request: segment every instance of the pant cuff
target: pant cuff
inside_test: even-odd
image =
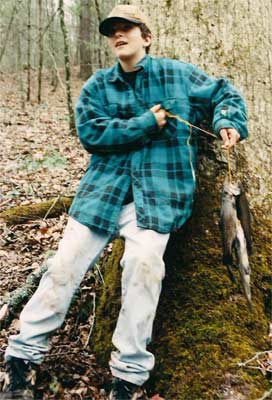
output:
[[[110,368],[111,372],[114,377],[127,381],[134,384],[138,386],[142,386],[148,379],[150,374],[146,373],[145,375],[149,375],[147,377],[140,376],[140,374],[134,373],[128,373],[122,372],[111,367]]]

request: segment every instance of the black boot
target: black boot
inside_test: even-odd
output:
[[[18,399],[25,400],[34,400],[34,387],[36,378],[36,374],[35,365],[29,361],[14,357],[11,357],[6,363],[6,374],[5,383],[3,389],[3,393],[0,393],[0,400]]]
[[[115,378],[113,382],[113,386],[108,399],[111,400],[136,400],[138,397],[137,391],[138,393],[139,386],[136,385],[127,381],[117,378]]]

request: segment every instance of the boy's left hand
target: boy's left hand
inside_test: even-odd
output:
[[[240,135],[236,129],[232,128],[222,128],[219,133],[222,138],[223,142],[222,148],[229,149],[231,148],[239,141]]]

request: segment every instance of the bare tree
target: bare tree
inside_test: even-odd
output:
[[[27,29],[27,101],[30,101],[31,93],[31,0],[28,0],[28,7],[27,12],[28,10]]]
[[[43,35],[42,20],[43,12],[42,10],[43,2],[44,1],[40,0],[38,2],[38,16],[39,36],[39,60],[38,79],[38,101],[39,105],[41,101],[42,81],[42,77],[43,61]]]
[[[64,46],[64,59],[65,65],[66,87],[66,91],[67,103],[69,119],[69,127],[70,133],[75,134],[75,124],[73,108],[71,90],[70,76],[71,76],[70,62],[69,53],[68,34],[65,22],[64,9],[64,7],[63,0],[59,0],[59,9],[60,23],[63,36]]]
[[[15,4],[13,8],[12,12],[8,26],[5,38],[3,41],[3,45],[2,49],[0,53],[0,64],[1,62],[5,52],[9,37],[12,25],[15,17],[18,11],[21,4],[22,0],[18,0]]]
[[[48,20],[51,22],[49,28],[48,32],[49,40],[48,47],[50,52],[51,58],[54,60],[51,64],[51,84],[53,87],[53,91],[55,91],[58,85],[58,78],[55,65],[56,53],[55,37],[55,31],[54,33],[55,25],[55,18],[54,20],[55,12],[55,4],[54,0],[50,0],[50,4],[47,3],[47,12]]]
[[[22,48],[21,39],[20,30],[17,30],[17,69],[19,70],[17,74],[17,79],[19,86],[20,98],[22,111],[25,107],[25,97],[23,79],[22,60]]]
[[[91,51],[91,26],[92,22],[91,9],[91,0],[81,0],[80,5],[80,78],[86,79],[92,74]]]
[[[99,35],[99,39],[98,54],[98,59],[99,67],[101,68],[103,67],[101,51],[102,45],[101,35]],[[100,8],[98,0],[95,0],[95,7],[97,15],[98,21],[99,25],[101,21],[101,15]]]

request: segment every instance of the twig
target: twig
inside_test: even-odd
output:
[[[48,216],[53,208],[54,208],[56,204],[59,200],[61,196],[60,195],[56,198],[55,199],[50,207],[46,213],[43,219],[44,222]]]
[[[12,199],[8,199],[0,203],[0,205],[1,207],[6,204],[12,201]]]
[[[52,59],[55,70],[60,84],[63,90],[65,95],[66,95],[66,89],[63,83],[60,75],[59,72],[56,62],[56,61],[53,55],[47,46],[47,50],[49,54]]]
[[[99,264],[95,264],[95,268],[97,269],[101,280],[103,285],[105,285],[105,282],[99,266]]]
[[[93,297],[93,312],[91,316],[89,318],[90,326],[90,330],[86,341],[84,347],[84,349],[86,349],[89,343],[90,338],[93,330],[95,319],[96,304],[95,299],[96,301],[96,297],[95,293],[91,293],[91,294]]]
[[[268,350],[266,351],[258,352],[250,359],[244,362],[236,364],[240,367],[248,366],[246,365],[253,361],[257,359],[261,355],[272,353],[272,350]]]

